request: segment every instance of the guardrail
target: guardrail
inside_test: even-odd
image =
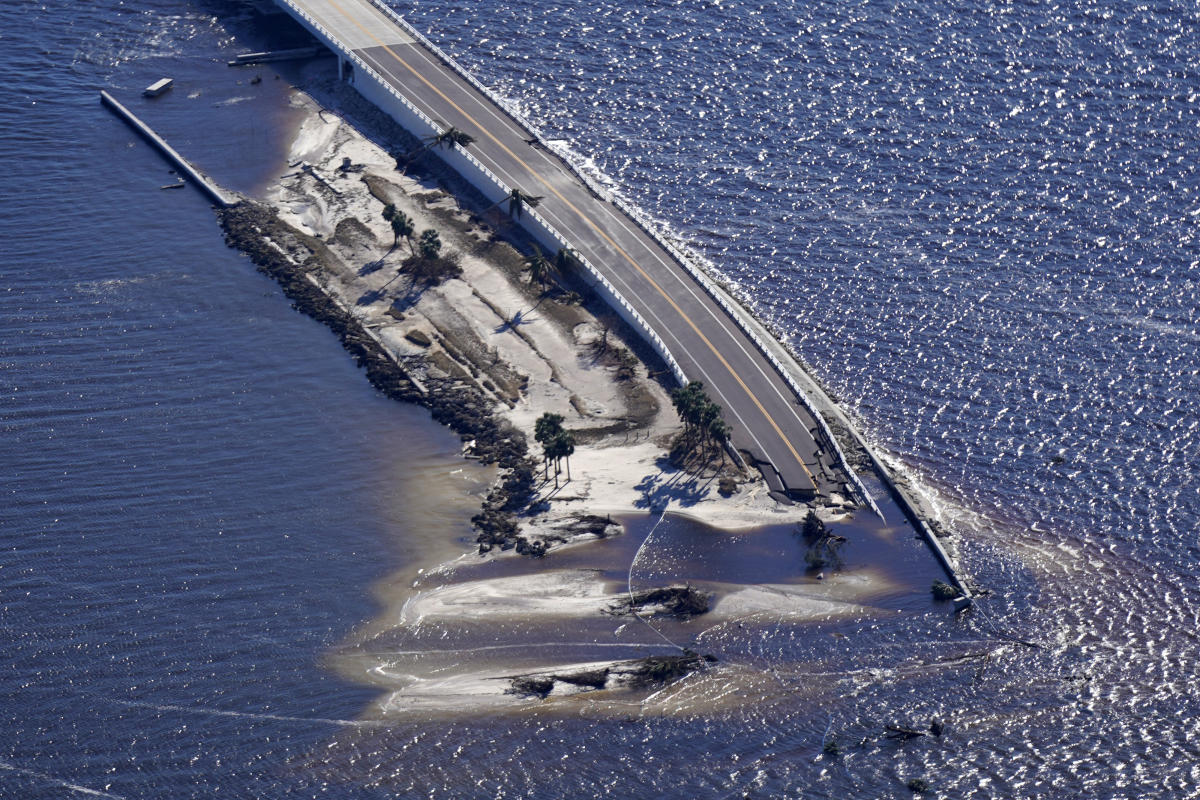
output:
[[[576,258],[608,296],[609,303],[639,330],[663,360],[681,385],[688,383],[686,375],[664,341],[627,299],[621,293],[590,261],[576,253]],[[396,90],[377,72],[360,57],[337,46],[337,37],[291,0],[279,0],[306,22],[308,26],[337,49],[339,53],[404,106],[406,110],[424,123],[434,135],[441,132],[439,125]],[[510,194],[512,187],[508,186],[474,155],[452,142],[449,146],[500,191],[500,201]],[[527,209],[527,213],[559,247],[570,250],[571,246],[567,239],[533,209]],[[410,33],[463,75],[467,74],[391,10],[384,8]],[[497,102],[507,112],[512,112]],[[474,85],[478,85],[474,79],[470,79]]]
[[[661,235],[644,217],[641,211],[625,203],[623,199],[610,193],[574,164],[562,149],[547,145],[568,168],[594,195],[611,203],[635,222],[643,232],[667,251],[709,294],[769,361],[816,422],[823,437],[850,478],[851,485],[876,514],[882,517],[877,505],[849,463],[823,417],[789,372],[751,327],[745,317],[748,313],[744,308],[732,306],[724,292],[718,291],[707,274]],[[452,70],[509,115],[533,137],[544,144],[546,140],[539,130],[505,100],[483,84],[382,0],[370,1]],[[589,269],[610,289],[609,283],[588,264]]]
[[[593,194],[610,202],[633,221],[649,237],[669,253],[725,312],[754,344],[816,422],[823,438],[848,476],[852,487],[877,515],[883,516],[871,495],[849,463],[823,417],[789,372],[750,325],[746,309],[734,305],[703,271],[648,223],[641,212],[599,186],[557,148],[552,148],[556,156]],[[542,134],[519,113],[381,0],[369,0],[377,8],[457,74],[511,117],[534,138],[544,142]],[[676,380],[685,386],[688,378],[662,339],[617,288],[587,259],[576,254],[577,259],[606,294],[616,310],[639,330],[668,366]],[[360,57],[337,46],[337,38],[291,0],[276,0],[288,7],[351,62],[403,105],[407,111],[423,122],[434,135],[442,132],[437,123],[391,86]],[[470,152],[451,142],[451,148],[506,196],[512,190]],[[527,213],[560,248],[571,249],[569,241],[532,208]]]

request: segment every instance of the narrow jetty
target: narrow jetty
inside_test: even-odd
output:
[[[161,153],[184,175],[189,178],[220,207],[228,208],[236,205],[241,201],[225,192],[206,176],[193,166],[160,136],[106,91],[101,90],[101,102],[129,125]]]

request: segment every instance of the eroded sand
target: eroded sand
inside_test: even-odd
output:
[[[597,355],[601,324],[582,308],[543,298],[522,273],[523,257],[494,236],[488,225],[504,225],[497,211],[480,221],[441,188],[398,172],[395,157],[301,93],[295,99],[309,110],[292,146],[289,170],[265,198],[289,224],[322,239],[338,258],[315,279],[398,358],[421,357],[405,363],[417,379],[449,374],[475,383],[493,399],[498,410],[531,438],[534,420],[546,411],[562,414],[581,440],[571,461],[571,480],[543,481],[522,526],[530,535],[540,531],[604,552],[595,535],[569,530],[579,515],[675,514],[729,531],[800,522],[808,507],[778,505],[758,476],[744,476],[732,497],[719,496],[715,478],[698,478],[673,469],[664,458],[670,438],[680,427],[664,389],[638,364],[635,381],[617,381],[614,363]],[[630,697],[616,688],[599,691],[557,684],[544,700],[511,693],[512,677],[609,670],[617,674],[631,658],[679,651],[680,644],[704,642],[704,633],[725,626],[865,617],[890,612],[872,606],[872,599],[890,588],[886,579],[869,573],[833,575],[820,584],[709,583],[714,599],[711,611],[697,620],[668,622],[666,635],[648,617],[614,617],[607,612],[632,583],[622,584],[613,563],[590,568],[557,569],[554,552],[543,561],[498,552],[483,557],[472,550],[450,560],[411,566],[381,590],[384,611],[354,635],[336,659],[341,669],[386,691],[375,711],[385,715],[512,708],[585,696],[628,709]],[[417,293],[397,271],[408,251],[403,240],[396,246],[382,211],[386,200],[413,219],[416,230],[437,229],[446,249],[461,258],[463,277]],[[691,711],[698,698],[736,700],[730,681],[753,682],[761,678],[745,668],[716,663],[661,691],[641,692],[638,705]],[[511,563],[510,572],[480,577],[469,574],[482,563]],[[848,507],[818,509],[831,521],[853,510]],[[412,341],[415,330],[434,343],[428,348]]]

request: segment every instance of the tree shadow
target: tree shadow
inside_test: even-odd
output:
[[[357,273],[360,277],[369,275],[379,271],[385,266],[385,259],[380,259],[366,263],[362,266]]]
[[[387,295],[386,288],[381,288],[369,290],[365,292],[356,300],[356,304],[360,306],[364,306],[373,304],[383,299]]]
[[[555,477],[551,468],[549,475],[545,477],[539,472],[537,476],[537,482],[531,492],[531,498],[526,509],[523,513],[528,516],[536,516],[537,514],[549,512],[551,508],[551,501],[571,484],[564,473],[560,473],[558,477],[558,486],[555,485]]]
[[[714,478],[704,478],[686,473],[671,465],[668,457],[664,456],[658,459],[657,464],[659,469],[657,473],[645,476],[634,488],[642,495],[634,502],[635,507],[656,511],[662,511],[673,500],[685,507],[692,506],[706,498]]]
[[[503,323],[494,329],[494,333],[500,334],[512,330],[514,331],[521,326],[536,321],[536,318],[528,316],[525,311],[517,311],[510,319],[506,319]]]

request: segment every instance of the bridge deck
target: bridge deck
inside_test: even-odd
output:
[[[690,380],[702,380],[733,429],[733,445],[771,466],[763,469],[771,486],[805,494],[839,487],[844,480],[831,455],[822,453],[812,434],[816,424],[783,379],[742,330],[671,255],[621,210],[594,195],[557,156],[530,140],[530,133],[368,0],[280,0],[285,9],[291,1],[335,36],[334,48],[354,53],[425,114],[476,138],[469,150],[507,185],[544,198],[536,210],[613,283],[659,334]]]

